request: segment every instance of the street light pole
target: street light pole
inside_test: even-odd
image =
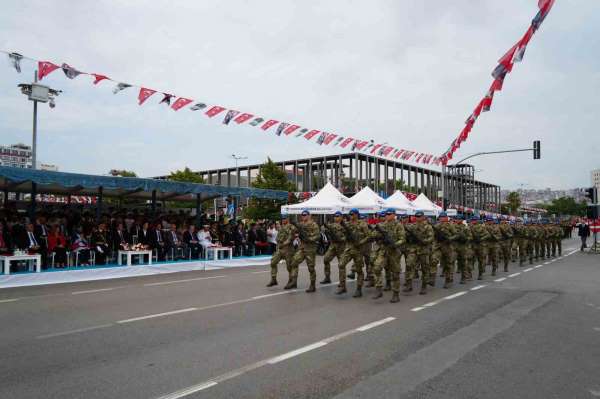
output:
[[[36,165],[37,159],[37,113],[38,101],[33,99],[33,126],[32,149],[32,169],[37,169],[37,163]],[[38,75],[37,70],[34,73],[34,82],[38,82]]]
[[[245,159],[249,158],[248,157],[240,156],[238,156],[234,154],[231,155],[231,156],[235,161],[236,170],[238,167],[238,160]]]

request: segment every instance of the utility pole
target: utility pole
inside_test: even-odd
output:
[[[32,146],[32,169],[37,169],[37,114],[38,100],[33,100],[33,123]],[[38,72],[36,69],[34,72],[34,82],[37,83],[38,81]]]
[[[238,167],[238,161],[244,159],[248,159],[248,157],[242,156],[238,156],[235,154],[231,154],[233,155],[229,156],[235,160],[235,164],[236,170]]]

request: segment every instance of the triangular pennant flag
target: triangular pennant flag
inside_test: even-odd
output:
[[[38,61],[38,79],[41,80],[46,76],[53,72],[54,71],[60,67],[50,62],[44,61]]]
[[[151,96],[157,92],[154,90],[141,87],[138,96],[138,101],[139,105],[141,105]]]
[[[311,130],[304,136],[307,140],[311,140],[314,136],[320,133],[320,131],[318,130]]]
[[[238,124],[244,123],[253,117],[253,114],[245,113],[243,113],[239,115],[233,120]]]
[[[250,123],[251,126],[257,126],[264,121],[264,119],[259,117],[260,118],[256,118],[252,121]]]
[[[223,124],[228,125],[231,120],[240,113],[238,112],[240,111],[233,110],[229,110],[226,114],[226,115],[223,121]]]
[[[186,106],[192,102],[193,100],[180,97],[175,101],[171,107],[174,111],[178,111],[180,109]]]
[[[402,155],[405,150],[401,149],[400,150],[399,149],[395,155],[396,160],[397,159]]]
[[[524,35],[518,43],[518,48],[514,55],[513,60],[513,62],[520,62],[523,60],[526,49],[529,42],[534,33],[534,30],[532,26],[530,26]]]
[[[388,156],[394,149],[393,147],[389,147],[389,146],[384,150],[382,151],[382,155],[384,156]]]
[[[322,145],[324,141],[328,134],[329,133],[323,132],[322,132],[318,138],[317,140],[317,144]]]
[[[276,136],[281,136],[281,135],[284,131],[289,125],[289,123],[281,122],[278,126],[276,130]]]
[[[374,144],[374,140],[370,140],[370,142],[368,142],[368,146],[364,149],[367,150],[371,149],[370,148],[374,146],[375,142]]]
[[[285,135],[289,135],[299,128],[301,126],[297,125],[293,125],[293,124],[287,127],[284,132]]]
[[[99,74],[92,74],[90,75],[94,76],[94,80],[93,84],[95,85],[99,83],[101,81],[106,79],[110,79],[107,76]]]
[[[346,138],[340,145],[340,147],[344,148],[348,146],[353,140],[354,142],[354,139],[352,138]]]
[[[361,150],[362,150],[368,143],[370,147],[371,146],[374,144],[372,139],[370,143],[370,145],[368,141],[364,141],[364,140],[362,141],[357,141],[357,142],[354,149]],[[368,147],[367,148],[368,150]]]
[[[335,134],[329,133],[325,139],[324,140],[323,144],[328,145],[339,135]]]
[[[165,103],[170,106],[171,100],[174,96],[175,95],[164,93],[163,94],[163,99],[161,100],[159,104],[161,104]]]
[[[490,90],[487,95],[486,95],[482,101],[482,112],[486,112],[490,111],[493,99],[493,97],[494,91],[492,91]]]
[[[341,135],[340,138],[339,136],[334,144],[334,146],[338,146],[344,139],[343,135],[342,137]]]
[[[18,73],[21,73],[21,61],[23,58],[22,54],[17,53],[13,52],[9,54],[8,55],[9,59],[12,65]]]
[[[190,107],[190,110],[195,111],[201,110],[207,107],[208,106],[204,103],[197,103]]]
[[[277,120],[273,120],[271,119],[264,123],[261,127],[261,129],[265,131],[269,129],[271,127],[278,123],[278,121]]]
[[[495,79],[490,87],[490,91],[501,91],[502,89],[503,83],[503,79]]]
[[[212,118],[213,117],[225,110],[225,108],[220,106],[214,106],[205,112],[205,113],[207,116]]]
[[[73,79],[83,73],[77,70],[73,67],[65,63],[64,62],[61,66],[61,67],[66,77],[70,79]]]
[[[126,83],[118,83],[113,90],[113,94],[116,94],[121,91],[127,88],[131,87],[131,85]]]
[[[308,132],[308,129],[307,128],[303,128],[294,136],[297,138],[302,136]]]
[[[381,147],[381,144],[378,144],[374,145],[370,153],[373,154],[374,154],[377,149]],[[371,147],[371,145],[367,148],[368,150],[370,146]]]

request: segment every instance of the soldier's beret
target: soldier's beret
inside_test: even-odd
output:
[[[307,210],[309,209],[303,209],[301,213],[301,215],[308,215],[311,213]]]
[[[336,211],[334,214],[334,216],[342,216],[342,212],[340,211]]]
[[[448,216],[446,212],[440,212],[438,217],[446,217]]]
[[[424,212],[420,210],[418,210],[415,212],[415,216],[420,217],[420,216],[424,216]]]
[[[351,214],[360,214],[359,210],[357,208],[353,208],[348,212]]]

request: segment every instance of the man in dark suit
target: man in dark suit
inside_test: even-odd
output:
[[[183,237],[182,239],[185,244],[191,252],[190,256],[194,259],[199,259],[199,251],[200,247],[195,226],[196,225],[189,225],[188,229],[183,233]]]
[[[37,216],[34,228],[34,233],[37,240],[41,248],[40,254],[42,255],[42,268],[47,268],[47,258],[48,236],[49,231],[46,223],[46,219],[42,216]]]
[[[130,238],[128,232],[124,228],[123,223],[118,223],[115,230],[111,236],[112,240],[111,246],[114,251],[125,250],[131,243]]]
[[[174,223],[170,223],[170,230],[164,234],[165,241],[166,243],[165,248],[167,253],[171,254],[173,260],[176,260],[182,256],[178,257],[178,253],[183,253],[182,248],[183,250],[183,243],[177,231],[177,225]]]
[[[141,244],[146,248],[150,248],[151,246],[151,241],[150,237],[151,233],[149,229],[149,224],[148,222],[144,222],[141,227],[141,228],[138,233],[137,237],[137,243]]]
[[[157,257],[159,261],[163,261],[165,258],[165,253],[166,245],[165,240],[162,233],[162,227],[159,221],[155,226],[155,228],[150,232],[149,237],[149,244],[152,249],[157,251]]]

